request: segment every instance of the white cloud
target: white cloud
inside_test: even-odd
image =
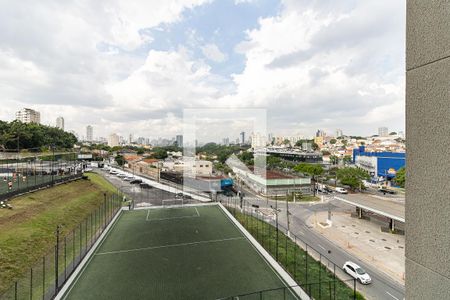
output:
[[[179,130],[180,112],[183,107],[267,107],[269,111],[269,131],[291,133],[311,133],[318,128],[334,131],[336,127],[355,134],[369,134],[381,125],[402,129],[404,125],[404,52],[405,12],[404,1],[376,0],[355,1],[311,0],[282,0],[282,9],[276,16],[261,18],[257,27],[246,31],[246,39],[234,47],[235,51],[245,56],[243,70],[229,80],[214,74],[207,62],[222,63],[232,58],[215,44],[204,43],[221,37],[201,37],[194,28],[185,28],[192,33],[187,48],[200,50],[207,60],[198,59],[181,45],[169,51],[144,50],[152,47],[153,38],[145,28],[158,28],[162,24],[182,21],[183,11],[194,8],[212,0],[91,1],[84,0],[74,2],[18,1],[0,5],[0,92],[7,107],[0,110],[0,119],[13,119],[12,107],[31,106],[42,111],[44,123],[54,124],[55,117],[63,113],[68,127],[83,133],[86,124],[93,124],[98,135],[106,136],[113,130],[126,135],[125,130],[140,135],[173,135]],[[147,55],[135,55],[134,49]],[[236,4],[250,1],[236,0]]]
[[[216,62],[220,63],[225,61],[227,57],[223,52],[221,52],[217,45],[213,44],[207,44],[201,48],[203,55],[210,60]]]
[[[324,128],[332,132],[338,127],[355,134],[370,134],[380,125],[404,129],[404,4],[400,2],[382,1],[369,1],[353,2],[353,6],[341,5],[336,2],[324,1],[323,6],[314,1],[286,1],[283,11],[278,16],[261,19],[259,27],[247,32],[247,39],[235,47],[235,51],[245,54],[246,62],[244,72],[234,75],[237,92],[233,97],[252,106],[268,107],[272,118],[271,129],[277,131],[304,131],[310,134],[317,128]]]

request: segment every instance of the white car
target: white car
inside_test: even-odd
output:
[[[371,282],[371,277],[367,274],[365,270],[355,263],[351,262],[352,261],[348,261],[344,263],[343,270],[352,277],[359,281],[360,281],[361,284],[370,284]]]
[[[349,192],[344,188],[340,187],[336,187],[335,190],[337,193],[346,194]]]

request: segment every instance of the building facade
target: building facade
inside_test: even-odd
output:
[[[35,123],[40,124],[40,112],[34,110],[29,108],[24,108],[16,112],[16,120],[20,121],[24,123]]]
[[[405,250],[406,282],[406,299],[410,300],[421,299],[450,299],[450,220],[449,216],[450,206],[450,174],[449,170],[450,144],[450,108],[449,104],[450,94],[449,84],[450,80],[450,44],[449,25],[450,15],[449,2],[445,0],[422,1],[416,0],[408,0],[406,10],[407,14],[406,43],[406,142],[408,150],[406,180],[406,246]]]
[[[93,141],[93,127],[90,125],[89,124],[86,128],[86,141],[91,142]]]
[[[378,135],[381,137],[385,137],[389,136],[389,131],[387,127],[379,127],[378,130]]]
[[[372,181],[386,180],[392,180],[395,176],[397,171],[401,168],[405,166],[406,157],[405,153],[399,152],[366,152],[364,146],[359,146],[361,147],[353,149],[353,163],[357,166],[367,171],[372,177]]]
[[[56,120],[56,127],[62,130],[64,130],[64,118],[60,116],[61,117],[57,117]]]
[[[113,133],[114,134],[110,134],[108,138],[108,146],[113,147],[119,146],[119,136],[117,134]]]

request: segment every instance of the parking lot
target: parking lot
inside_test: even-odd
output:
[[[168,191],[157,188],[149,184],[150,188],[144,188],[139,184],[131,184],[129,180],[125,180],[115,175],[110,174],[107,170],[96,169],[95,172],[100,174],[106,178],[110,182],[117,187],[119,191],[125,194],[128,200],[133,199],[135,207],[139,207],[158,206],[182,203],[187,204],[199,203],[201,202],[190,198],[190,196],[182,195],[178,190],[172,187],[168,186]]]

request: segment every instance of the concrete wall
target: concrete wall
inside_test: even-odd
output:
[[[406,226],[406,299],[450,299],[450,1],[438,0],[407,0],[406,103],[407,163]]]

